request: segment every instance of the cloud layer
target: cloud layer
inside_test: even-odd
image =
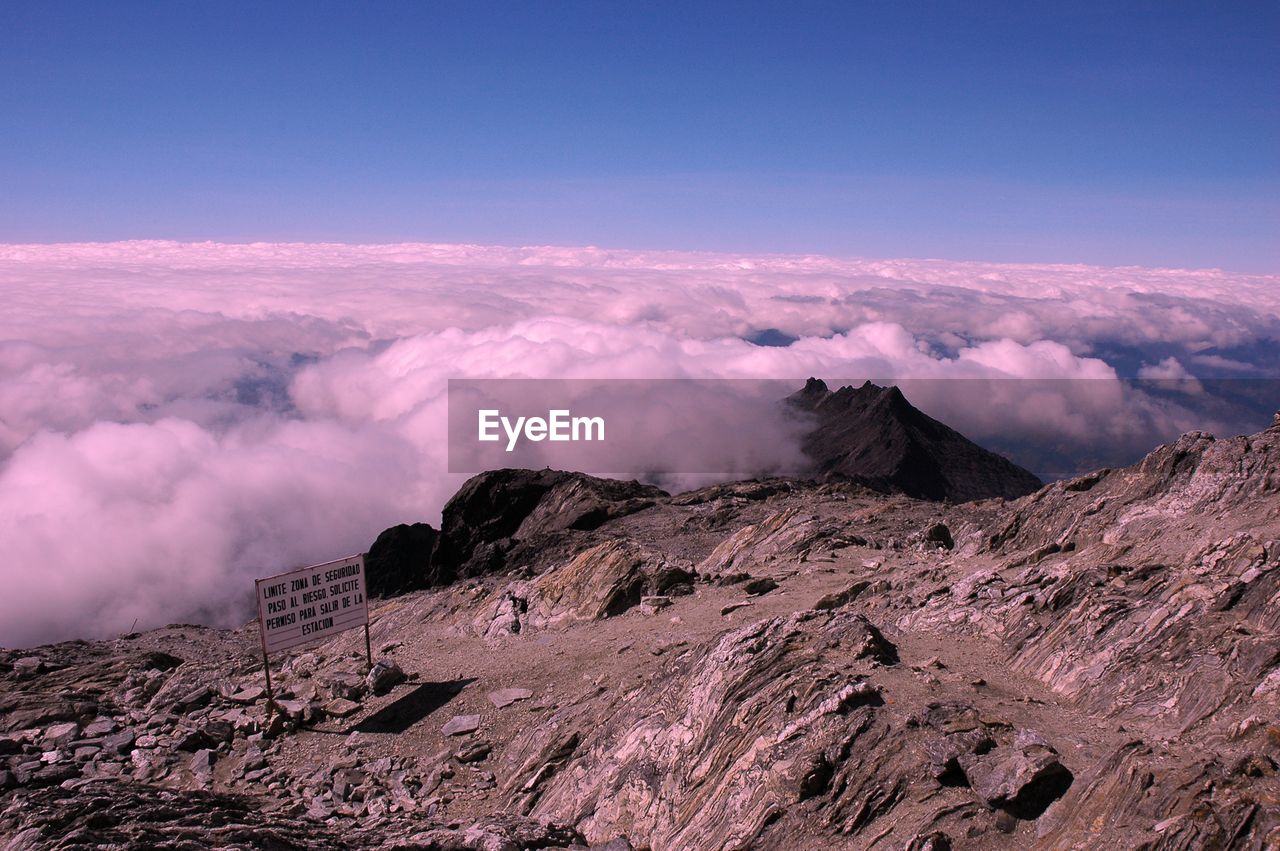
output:
[[[1135,393],[1111,382],[1012,383],[981,406],[959,404],[961,382],[920,383],[913,400],[977,439],[1002,443],[1145,440],[1152,428],[1229,427],[1183,403],[1198,379],[1280,376],[1280,276],[1239,276],[1220,272],[784,256],[758,257],[587,249],[456,246],[234,245],[137,242],[100,245],[0,246],[0,543],[7,554],[0,576],[14,592],[0,598],[0,644],[11,646],[189,619],[231,625],[246,619],[252,577],[363,550],[382,527],[398,522],[433,519],[460,481],[446,473],[446,382],[449,377],[668,378],[990,378],[1182,380],[1166,393]],[[635,459],[636,474],[661,469],[663,459]]]

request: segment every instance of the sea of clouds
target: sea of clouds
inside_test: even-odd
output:
[[[1238,425],[1213,404],[1195,404],[1207,382],[1280,376],[1280,277],[1201,271],[624,251],[431,245],[377,246],[133,242],[95,245],[0,246],[0,611],[0,646],[98,636],[180,620],[237,626],[251,616],[252,577],[363,551],[381,529],[398,522],[433,521],[462,478],[447,472],[447,378],[927,378],[912,401],[977,440],[1010,450],[1044,444],[1082,463],[1149,449],[1152,438],[1194,428],[1228,432]],[[632,472],[661,478],[663,458],[624,459]],[[784,446],[762,466],[782,473],[795,454]],[[761,431],[761,445],[776,446],[776,435]],[[964,382],[960,378],[1039,380]]]

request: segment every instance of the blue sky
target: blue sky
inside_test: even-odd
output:
[[[785,3],[398,3],[5,2],[0,10],[0,242],[160,238],[244,241],[300,240],[590,244],[619,247],[1218,267],[1242,271],[1280,272],[1280,6],[1272,3],[997,3],[965,2]]]

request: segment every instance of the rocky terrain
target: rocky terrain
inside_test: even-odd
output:
[[[673,496],[646,486],[553,471],[496,471],[473,478],[447,506],[440,531],[421,525],[388,529],[369,553],[370,582],[388,596],[372,605],[373,670],[366,672],[360,631],[271,660],[282,712],[267,714],[256,623],[232,632],[180,625],[101,642],[70,642],[0,654],[0,848],[756,849],[1278,849],[1280,832],[1280,417],[1271,429],[1245,438],[1188,434],[1133,466],[1048,485],[1020,498],[944,503],[870,489],[867,482],[774,480],[721,485]]]

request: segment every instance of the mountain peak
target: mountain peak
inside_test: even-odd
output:
[[[832,393],[820,379],[810,378],[801,390],[787,398],[788,403],[815,416],[817,423],[802,445],[819,476],[854,480],[874,489],[932,500],[963,501],[995,497],[1014,498],[1037,490],[1043,484],[1033,474],[1006,459],[975,444],[966,437],[915,408],[896,385],[879,386],[868,380],[856,388],[847,384]]]
[[[830,393],[828,387],[824,381],[815,377],[809,377],[806,382],[803,388],[795,395],[807,398],[820,398],[824,397]]]

